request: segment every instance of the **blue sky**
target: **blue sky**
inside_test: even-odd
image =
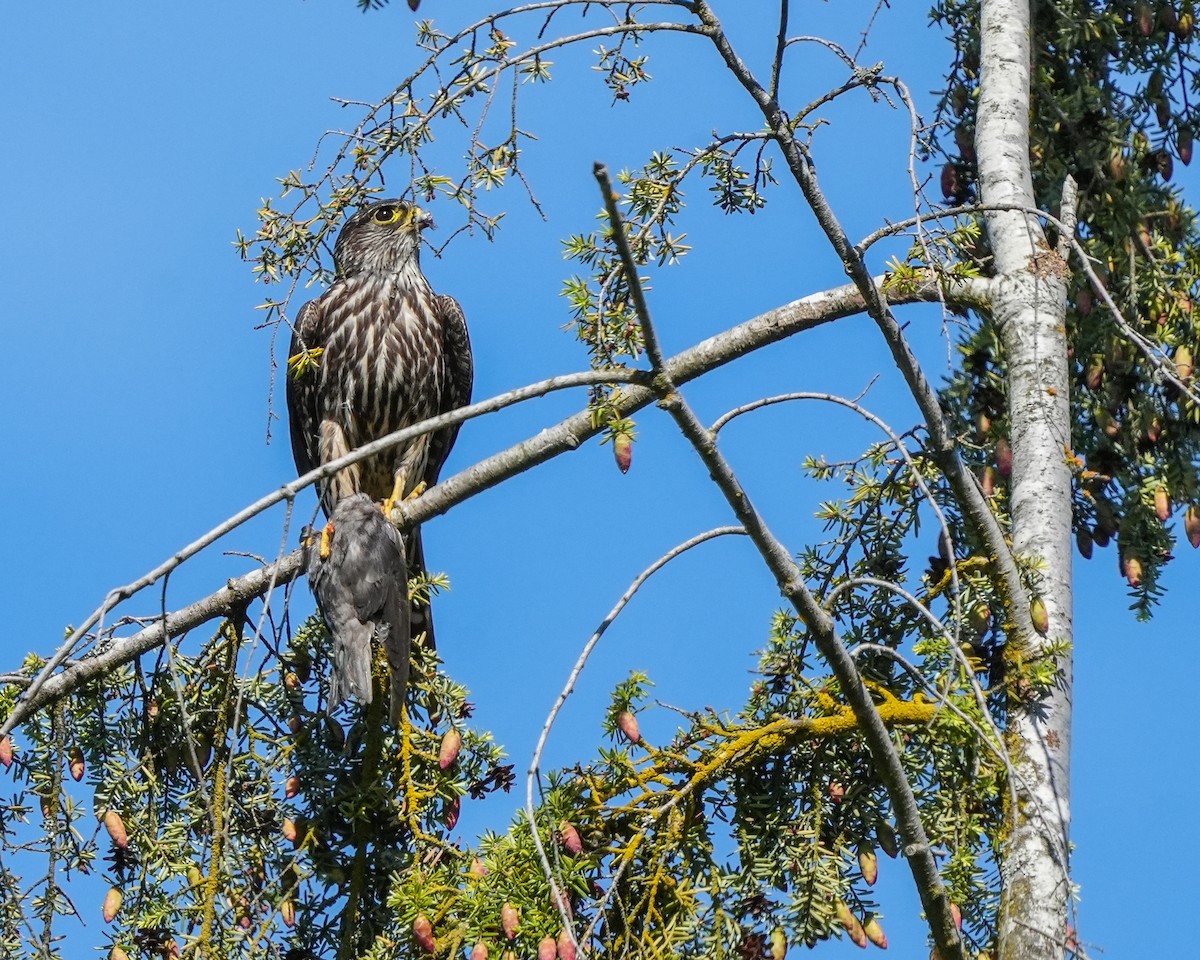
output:
[[[0,489],[8,509],[2,670],[31,650],[46,653],[116,585],[130,581],[233,512],[294,475],[284,428],[266,445],[271,339],[254,308],[263,295],[230,245],[237,229],[252,233],[260,198],[276,192],[275,178],[306,163],[321,132],[354,121],[328,98],[377,99],[418,62],[405,3],[363,16],[351,0],[105,4],[7,4],[0,29],[6,230],[3,234],[5,370],[0,382],[0,422],[9,451]],[[661,553],[695,533],[731,521],[723,501],[670,423],[650,410],[641,416],[632,472],[619,475],[608,448],[591,444],[463,504],[425,528],[430,563],[451,573],[455,589],[438,604],[439,646],[452,675],[472,689],[478,725],[491,728],[523,770],[544,717],[583,643],[631,579]],[[523,92],[527,124],[541,139],[526,148],[527,172],[549,218],[543,223],[512,188],[495,196],[492,207],[511,211],[495,243],[464,236],[424,266],[435,287],[463,302],[476,348],[476,398],[587,365],[582,349],[564,331],[562,237],[591,228],[599,202],[590,164],[639,165],[653,149],[703,144],[714,130],[758,128],[751,104],[699,41],[667,37],[648,43],[653,85],[615,107],[583,56],[557,55],[555,84]],[[1194,776],[1179,743],[1190,719],[1180,685],[1166,686],[1161,663],[1195,633],[1191,587],[1200,568],[1188,549],[1166,572],[1167,601],[1149,626],[1132,620],[1111,549],[1078,566],[1074,833],[1083,940],[1113,957],[1168,949],[1175,939],[1169,918],[1186,917],[1179,868],[1200,853],[1191,827],[1135,829],[1141,819],[1171,817]],[[649,672],[664,703],[736,709],[779,595],[746,541],[727,537],[671,565],[644,589],[605,639],[551,746],[550,762],[565,762],[597,743],[607,691],[633,668]],[[695,249],[679,267],[655,274],[650,301],[670,353],[764,310],[845,281],[841,268],[786,182],[756,217],[720,217],[694,186],[686,228]],[[687,391],[706,419],[756,396],[800,388],[855,395],[882,373],[866,403],[901,429],[915,423],[883,346],[865,322],[854,319],[763,351]],[[812,514],[823,496],[798,470],[803,455],[852,456],[873,438],[845,414],[809,404],[762,412],[728,429],[727,452],[774,529],[794,550],[820,535]],[[852,238],[912,211],[906,187],[907,117],[858,95],[828,110],[815,152],[820,178]],[[915,5],[896,5],[872,33],[862,60],[904,77],[926,113],[950,52]],[[557,395],[466,426],[445,472],[455,472],[578,409],[583,395]],[[906,869],[885,862],[881,890],[894,952],[919,955],[922,938]],[[793,3],[798,32],[829,36],[854,48],[874,3]],[[181,606],[248,568],[246,559],[213,551],[172,575],[167,605]],[[769,3],[726,16],[751,65],[763,66],[774,36]],[[790,76],[796,100],[811,99],[839,79],[830,57],[807,51]],[[278,549],[281,513],[253,521],[217,546],[269,556]],[[934,377],[947,369],[936,311],[907,313]],[[467,804],[459,829],[471,831],[507,818],[503,805],[484,811]],[[437,19],[484,4],[426,0],[421,13]],[[674,729],[667,710],[643,719],[649,736]],[[125,613],[154,614],[158,591],[131,600]],[[445,230],[454,212],[433,207]],[[79,933],[80,957],[96,927]]]

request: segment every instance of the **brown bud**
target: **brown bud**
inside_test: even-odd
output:
[[[480,879],[488,874],[488,869],[480,858],[474,857],[468,871],[468,876],[474,879]]]
[[[615,434],[612,441],[615,460],[622,474],[629,472],[632,458],[632,437],[626,432],[622,431]]]
[[[1154,503],[1156,515],[1160,521],[1165,522],[1168,520],[1171,514],[1171,506],[1169,494],[1167,490],[1163,485],[1156,488],[1154,495]]]
[[[951,199],[957,196],[961,189],[961,183],[957,166],[952,163],[946,163],[942,169],[940,179],[941,190],[944,198]]]
[[[1127,172],[1127,166],[1126,159],[1123,152],[1118,148],[1111,153],[1108,163],[1108,171],[1113,180],[1119,182],[1125,179]]]
[[[1200,512],[1195,505],[1190,505],[1185,514],[1184,522],[1185,532],[1188,540],[1193,548],[1200,548]]]
[[[949,908],[953,920],[957,928],[961,931],[963,922],[962,919],[961,911],[956,903],[950,901]]]
[[[953,134],[956,147],[963,161],[967,163],[974,163],[976,156],[973,132],[964,124],[959,124],[955,129]]]
[[[996,474],[995,468],[988,464],[983,471],[981,481],[981,489],[985,497],[993,497],[995,492]]]
[[[864,881],[869,885],[874,885],[877,879],[878,873],[878,865],[877,856],[873,850],[867,849],[862,849],[858,855],[858,862]]]
[[[298,734],[303,729],[303,719],[298,715],[293,714],[289,719],[288,722],[289,731],[294,735]]]
[[[441,769],[445,770],[455,763],[461,750],[462,744],[462,738],[457,729],[451,728],[443,736],[439,750],[438,762]]]
[[[129,954],[118,944],[114,944],[110,951],[109,960],[129,960]]]
[[[838,900],[836,907],[837,916],[853,942],[861,948],[865,948],[868,941],[864,930],[859,920],[854,915],[844,901]]]
[[[419,947],[426,953],[431,954],[436,953],[437,943],[433,935],[431,922],[425,915],[421,914],[416,917],[413,923],[413,931],[414,939]]]
[[[1193,134],[1189,128],[1185,127],[1178,130],[1176,141],[1176,147],[1178,156],[1180,160],[1185,166],[1189,165],[1192,158],[1193,148]]]
[[[296,774],[288,777],[285,783],[285,799],[291,799],[298,795],[302,790],[302,784],[300,779]]]
[[[829,795],[832,802],[836,805],[840,805],[844,799],[845,793],[845,789],[841,783],[837,781],[832,781],[829,786]]]
[[[1086,524],[1081,524],[1076,532],[1076,540],[1077,546],[1082,557],[1090,560],[1093,554],[1093,550],[1094,542],[1090,530]]]
[[[569,853],[576,856],[582,852],[582,842],[578,830],[571,822],[564,819],[559,823],[558,833],[560,841],[564,849]]]
[[[788,944],[786,934],[783,928],[776,926],[769,935],[770,951],[771,960],[783,960],[786,956]]]
[[[951,103],[952,109],[956,117],[961,117],[965,112],[969,102],[969,94],[967,88],[961,83],[955,85],[951,91]]]
[[[617,717],[617,726],[620,731],[628,741],[635,744],[641,742],[640,728],[637,720],[633,713],[627,710],[622,710]]]
[[[14,756],[13,745],[10,737],[7,735],[0,740],[0,763],[7,769],[12,766]]]
[[[1130,555],[1124,558],[1123,563],[1123,572],[1131,588],[1135,588],[1139,586],[1142,580],[1143,574],[1143,569],[1141,561],[1135,556]]]
[[[1094,532],[1095,540],[1102,546],[1106,545],[1108,539],[1121,528],[1112,505],[1106,498],[1099,497],[1095,500],[1096,522]],[[1105,538],[1105,542],[1101,544],[1100,537],[1101,532]]]
[[[1104,359],[1102,355],[1094,355],[1086,368],[1084,380],[1086,385],[1089,390],[1094,391],[1098,389],[1103,381],[1104,371]]]
[[[69,751],[69,771],[72,778],[77,782],[81,781],[86,771],[86,766],[82,750],[77,746],[72,746]]]
[[[995,450],[995,456],[997,469],[1002,477],[1007,478],[1011,476],[1012,470],[1012,450],[1009,441],[1002,437],[996,441]]]
[[[502,907],[501,912],[501,924],[502,930],[506,938],[510,941],[515,939],[520,927],[520,918],[518,910],[509,902],[505,902]]]
[[[291,667],[295,672],[302,683],[308,682],[311,678],[312,657],[307,650],[293,650],[291,656]]]
[[[288,928],[294,928],[296,921],[296,910],[294,901],[290,899],[285,899],[280,905],[279,910],[281,919]]]
[[[120,890],[114,886],[108,891],[103,902],[102,911],[103,920],[107,923],[112,922],[119,912],[123,898]]]
[[[300,838],[300,832],[295,820],[286,816],[282,822],[281,832],[285,840],[296,846]]]
[[[119,813],[113,810],[108,810],[104,817],[104,825],[116,847],[124,850],[128,845],[128,837],[126,828]]]
[[[1076,310],[1081,316],[1086,317],[1092,312],[1093,306],[1093,302],[1091,290],[1085,287],[1076,293],[1075,302]]]
[[[898,840],[895,831],[887,821],[879,820],[876,824],[875,835],[880,847],[889,858],[895,858],[898,853]]]
[[[557,953],[557,945],[555,939],[548,935],[540,939],[537,951],[537,960],[555,960]]]
[[[1193,358],[1191,350],[1185,345],[1180,345],[1175,352],[1174,359],[1177,375],[1184,383],[1188,383],[1192,377],[1193,369]]]
[[[1164,180],[1172,180],[1174,169],[1174,161],[1172,155],[1165,149],[1154,154],[1155,167]],[[1162,111],[1159,115],[1159,125],[1165,127],[1169,123],[1170,119],[1169,107],[1165,100],[1160,102],[1162,106]]]
[[[1030,615],[1034,628],[1039,634],[1044,636],[1049,631],[1049,618],[1047,609],[1044,602],[1040,596],[1034,595],[1031,600],[1029,609]]]
[[[1191,38],[1194,28],[1194,14],[1191,9],[1185,8],[1178,16],[1175,32],[1176,37],[1181,43],[1185,43]]]
[[[294,691],[300,689],[302,685],[298,674],[292,671],[287,671],[284,676],[284,685],[286,689]]]
[[[557,941],[557,950],[558,960],[576,960],[577,954],[577,949],[569,931],[564,927],[560,932]]]
[[[481,941],[475,943],[470,954],[470,960],[488,960],[489,951],[487,944]]]
[[[461,797],[457,795],[449,805],[444,819],[444,823],[447,830],[453,830],[457,823],[461,812]]]
[[[867,938],[872,944],[881,949],[887,949],[888,942],[885,932],[873,913],[868,919],[864,927],[864,933]]]
[[[1134,8],[1133,18],[1136,25],[1143,37],[1149,37],[1153,34],[1155,20],[1154,11],[1148,0],[1138,0]]]

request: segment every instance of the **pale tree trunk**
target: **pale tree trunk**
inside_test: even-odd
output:
[[[1031,633],[1011,646],[1010,672],[1018,656],[1026,661],[1039,656],[1051,641],[1071,640],[1071,479],[1066,453],[1070,446],[1069,380],[1065,329],[1066,265],[1048,244],[1038,218],[1025,213],[992,211],[985,215],[998,278],[993,292],[993,318],[1001,333],[1006,355],[1013,464],[1010,491],[1014,553],[1037,561],[1040,573],[1036,588],[1050,616],[1046,637]],[[1016,809],[1010,810],[1002,853],[1002,899],[999,923],[1001,957],[1007,960],[1063,956],[1067,940],[1069,897],[1067,850],[1070,817],[1069,770],[1072,673],[1069,653],[1061,659],[1062,685],[1030,701],[1018,684],[1009,699],[1009,747],[1015,766]],[[1029,155],[1031,26],[1029,0],[983,0],[980,96],[976,139],[982,203],[1035,207]]]

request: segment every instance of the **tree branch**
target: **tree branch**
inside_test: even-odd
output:
[[[559,895],[557,880],[537,827],[534,802],[535,787],[540,781],[540,767],[542,755],[558,714],[571,694],[591,654],[606,631],[646,581],[669,562],[696,546],[721,536],[738,534],[745,535],[746,531],[738,526],[724,526],[701,533],[678,545],[656,560],[635,578],[597,628],[584,646],[563,687],[544,723],[527,772],[525,808],[533,840],[547,880],[551,886],[552,898],[564,921],[564,929],[577,947],[580,943],[574,932],[572,920],[566,909],[566,902]],[[609,897],[605,896],[589,929],[581,939],[587,943]],[[628,861],[623,861],[610,885],[609,894],[616,887],[616,882]]]
[[[860,728],[881,780],[886,788],[905,843],[905,853],[939,948],[947,958],[963,958],[962,942],[950,913],[947,896],[921,819],[919,807],[896,748],[852,657],[847,652],[831,616],[808,588],[788,549],[775,537],[741,485],[731,465],[722,454],[712,433],[706,430],[665,369],[656,371],[655,388],[660,394],[659,405],[671,415],[708,470],[738,520],[749,535],[780,588],[796,610],[835,676]],[[613,222],[613,231],[631,292],[641,286],[617,209],[609,210],[619,218]],[[633,297],[644,330],[654,329],[650,316],[639,312],[646,307],[639,290]],[[597,172],[597,180],[604,186],[601,167]],[[701,16],[707,8],[701,3]],[[947,924],[939,923],[943,914]]]
[[[655,401],[654,391],[636,384],[647,372],[615,369],[556,377],[420,423],[381,439],[285,485],[246,508],[133,583],[111,591],[99,608],[75,631],[52,662],[61,666],[80,639],[110,610],[245,521],[347,465],[425,431],[460,422],[552,390],[598,382],[626,381],[635,384],[615,404],[621,415],[628,415]],[[160,621],[127,638],[113,639],[105,649],[71,664],[55,676],[49,663],[0,727],[0,738],[37,711],[104,673],[209,620],[230,614],[238,605],[265,592],[272,581],[284,585],[302,572],[299,550],[271,565],[229,581],[225,588],[166,617],[165,633]],[[761,348],[817,326],[862,312],[865,302],[856,287],[847,284],[780,306],[693,346],[666,361],[666,371],[675,383],[685,383]],[[534,466],[577,447],[603,429],[593,426],[590,411],[585,410],[530,438],[488,458],[433,487],[415,501],[401,506],[405,523],[419,523],[446,512],[456,504]],[[939,297],[935,284],[926,284],[907,292],[899,302],[934,302]],[[102,655],[103,665],[91,666]],[[872,281],[882,285],[883,276]]]

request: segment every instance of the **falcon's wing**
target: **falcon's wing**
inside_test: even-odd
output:
[[[324,347],[320,329],[323,312],[322,297],[306,303],[297,317],[290,343],[286,371],[286,399],[288,408],[292,450],[298,472],[301,476],[319,466],[318,439],[320,419],[319,385],[320,381],[319,357],[292,362],[299,355]]]
[[[465,316],[459,303],[452,296],[440,295],[434,298],[435,309],[439,312],[444,332],[443,346],[450,371],[449,387],[439,404],[439,412],[444,413],[470,403],[473,384],[473,356]],[[442,467],[457,437],[459,424],[439,431],[431,437],[429,454],[424,479],[430,487],[436,484]]]

